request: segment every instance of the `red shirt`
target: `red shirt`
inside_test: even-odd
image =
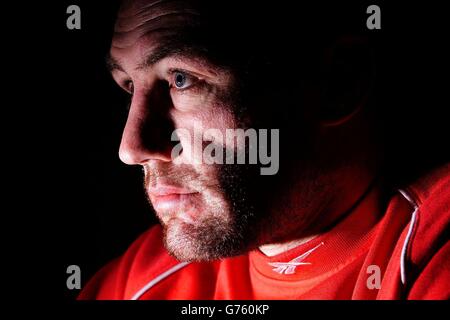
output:
[[[212,262],[192,263],[179,262],[168,254],[162,243],[162,231],[160,226],[153,226],[133,243],[123,256],[111,262],[98,272],[82,291],[78,299],[450,299],[450,251],[449,232],[450,210],[450,165],[446,165],[407,188],[400,190],[391,198],[385,213],[381,215],[371,210],[373,197],[363,201],[354,212],[329,231],[297,247],[272,257],[266,257],[259,249],[240,256]]]

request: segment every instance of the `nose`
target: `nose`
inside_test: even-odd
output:
[[[156,160],[168,162],[171,161],[171,152],[172,148],[171,133],[174,130],[172,122],[168,115],[168,103],[167,98],[161,90],[154,90],[150,93],[143,90],[139,91],[135,89],[126,124],[122,136],[119,152],[119,156],[122,162],[130,165],[143,164],[151,160]]]

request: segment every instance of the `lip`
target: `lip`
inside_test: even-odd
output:
[[[156,197],[160,197],[177,194],[179,195],[197,193],[193,191],[185,188],[182,188],[174,186],[160,186],[153,188],[149,188],[149,194]]]
[[[170,211],[186,207],[189,202],[198,192],[193,191],[188,189],[172,186],[159,186],[155,188],[149,188],[148,192],[153,206],[156,211]]]

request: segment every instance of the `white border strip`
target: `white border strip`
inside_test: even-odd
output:
[[[419,207],[409,194],[405,191],[400,189],[398,190],[403,196],[414,208],[411,219],[408,232],[406,236],[405,241],[402,248],[400,264],[401,281],[404,286],[406,282],[406,273],[405,268],[406,258],[406,254],[409,242],[411,238],[413,230],[416,220],[416,218]]]
[[[189,262],[183,262],[175,266],[156,277],[149,282],[136,293],[132,296],[131,300],[137,300],[147,291],[159,282],[161,281],[170,275],[174,273],[189,264]]]

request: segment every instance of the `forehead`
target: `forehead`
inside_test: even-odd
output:
[[[125,0],[118,13],[111,48],[110,56],[116,61],[120,61],[121,65],[134,64],[140,61],[154,51],[164,49],[173,51],[178,49],[180,52],[190,46],[194,48],[193,39],[200,29],[202,22],[199,5],[192,1],[186,0],[182,1],[178,0],[173,1],[163,0]]]
[[[172,37],[184,30],[199,26],[200,22],[200,12],[194,7],[190,1],[169,1],[141,0],[135,1],[127,0],[123,5],[119,11],[116,22],[112,43],[113,48],[125,49],[134,46],[141,40],[150,40],[154,38],[159,41],[165,38]]]

